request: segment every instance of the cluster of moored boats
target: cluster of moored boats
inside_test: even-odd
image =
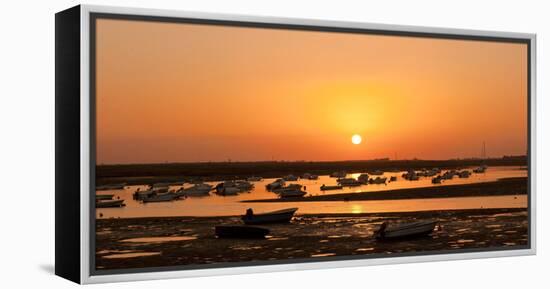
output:
[[[137,190],[134,194],[134,199],[141,201],[144,203],[153,202],[165,202],[184,199],[190,197],[204,197],[209,196],[211,192],[224,196],[235,195],[245,192],[249,192],[253,190],[254,186],[249,180],[234,180],[228,181],[221,182],[214,186],[206,183],[196,183],[189,187],[185,187],[183,186],[176,190],[170,190],[168,185],[158,186],[154,185],[143,191]]]
[[[285,179],[281,178],[276,180],[273,182],[266,185],[267,190],[277,194],[281,198],[289,198],[302,197],[306,195],[305,186],[298,184],[288,184],[287,186]]]
[[[387,184],[388,180],[388,178],[386,177],[382,177],[378,176],[374,178],[370,177],[368,173],[363,173],[356,178],[358,179],[352,178],[338,178],[337,181],[338,184],[343,187],[351,187],[364,185],[371,184]],[[396,178],[392,177],[391,179],[390,177],[390,182],[396,180]],[[322,185],[322,191],[324,187]]]
[[[176,183],[157,183],[149,185],[147,189],[143,190],[139,188],[133,193],[133,199],[143,203],[168,202],[185,199],[189,197],[202,197],[209,196],[211,192],[225,196],[232,195],[236,195],[243,192],[250,192],[255,186],[248,180],[261,180],[261,178],[248,178],[247,180],[225,181],[220,183],[215,186],[203,183],[195,183],[188,187],[183,186],[182,182]],[[96,194],[96,208],[121,207],[125,205],[123,200],[112,200],[114,194]],[[107,190],[125,189],[123,185],[111,185],[107,186],[103,186],[102,189]],[[170,186],[181,186],[178,190],[170,189]]]
[[[450,180],[454,178],[454,177],[463,178],[469,178],[472,174],[473,173],[483,173],[486,171],[487,167],[483,165],[470,171],[468,170],[450,170],[445,172],[445,173],[438,175],[431,179],[433,184],[438,184],[442,183],[442,181],[446,180]]]
[[[223,196],[232,196],[251,191],[255,188],[253,182],[262,181],[261,177],[252,176],[244,180],[230,180],[221,182],[214,186],[209,184],[199,182],[187,187],[183,186],[183,182],[175,183],[155,183],[144,190],[138,189],[133,193],[133,198],[143,203],[162,202],[168,202],[185,199],[189,197],[202,197],[209,196],[211,192]],[[356,178],[352,178],[344,171],[333,172],[330,177],[337,178],[337,185],[321,185],[319,190],[323,191],[343,189],[345,187],[353,187],[372,184],[387,184],[398,180],[396,176],[384,177],[384,172],[380,170],[376,170],[366,173],[362,173]],[[276,194],[281,198],[298,198],[307,195],[306,187],[300,184],[286,184],[300,179],[317,180],[320,176],[304,172],[300,177],[290,174],[265,185],[267,190]],[[432,184],[439,184],[446,180],[450,180],[455,177],[462,178],[469,178],[472,173],[484,173],[488,167],[484,165],[472,170],[450,170],[443,172],[438,168],[415,170],[410,170],[402,174],[403,178],[410,181],[419,180],[420,177],[432,177]],[[113,199],[114,194],[97,194],[96,199],[96,208],[120,207],[125,206],[124,201],[119,199]],[[97,191],[124,189],[127,184],[110,184],[96,187]],[[171,186],[181,186],[178,190],[170,189]]]

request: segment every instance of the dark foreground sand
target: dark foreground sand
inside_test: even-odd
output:
[[[189,217],[116,219],[97,219],[96,260],[97,269],[123,269],[185,265],[193,265],[238,262],[243,265],[253,261],[308,259],[330,260],[332,256],[370,255],[376,257],[407,253],[448,250],[459,253],[461,249],[484,248],[488,249],[507,248],[521,248],[528,245],[528,215],[526,209],[477,209],[471,210],[349,215],[297,215],[290,224],[267,225],[271,232],[267,239],[257,240],[217,239],[214,235],[214,226],[222,224],[240,224],[240,219],[236,217],[199,218]],[[405,222],[431,218],[438,219],[443,229],[433,233],[432,236],[398,241],[377,241],[371,236],[382,221],[397,222]],[[126,239],[145,237],[176,237],[178,241],[148,240],[141,242],[131,242]],[[149,256],[134,257],[134,253],[149,253]]]

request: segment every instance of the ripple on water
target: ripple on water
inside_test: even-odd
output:
[[[233,250],[241,251],[256,250],[261,249],[264,247],[260,246],[235,246],[233,247],[229,247]]]
[[[372,251],[375,249],[371,247],[372,248],[359,248],[355,250],[359,252],[365,252]]]
[[[469,239],[461,239],[457,241],[457,243],[462,244],[475,242],[475,240]]]
[[[268,238],[267,240],[274,241],[284,240],[288,240],[290,238],[286,237],[270,237],[272,238]]]
[[[309,257],[325,257],[334,256],[337,254],[333,253],[322,253],[320,254],[313,254]]]

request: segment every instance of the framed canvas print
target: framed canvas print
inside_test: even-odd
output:
[[[229,15],[82,5],[56,13],[56,274],[79,283],[89,283],[259,272],[535,254],[535,35],[530,34]]]

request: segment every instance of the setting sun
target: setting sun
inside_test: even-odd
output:
[[[356,134],[355,133],[352,137],[352,143],[356,145],[360,144],[362,141],[362,139],[360,135]]]

